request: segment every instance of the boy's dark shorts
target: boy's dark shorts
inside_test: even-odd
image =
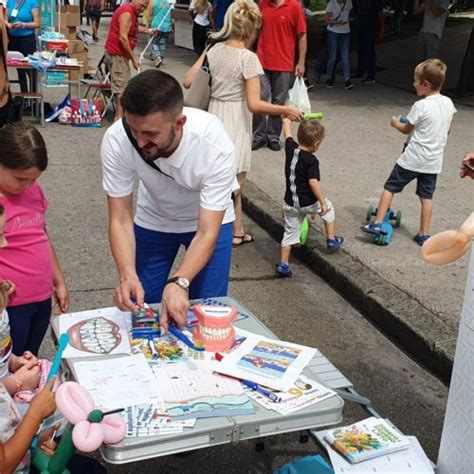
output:
[[[385,189],[393,193],[398,193],[402,191],[406,185],[415,179],[417,180],[416,193],[420,198],[428,199],[432,199],[436,186],[437,174],[430,174],[411,171],[403,168],[396,163],[391,173],[384,186]]]

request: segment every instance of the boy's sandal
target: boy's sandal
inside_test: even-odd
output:
[[[255,238],[250,234],[248,233],[246,233],[240,236],[234,235],[233,238],[233,244],[232,242],[233,247],[237,247],[243,244],[254,242]],[[237,241],[239,242],[234,242],[235,239],[239,240]]]
[[[429,234],[424,235],[416,234],[413,238],[413,239],[418,245],[422,246],[426,240],[427,240],[431,237],[430,236]]]

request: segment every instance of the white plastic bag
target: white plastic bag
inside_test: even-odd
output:
[[[311,112],[311,106],[306,86],[304,82],[303,78],[299,77],[295,81],[293,88],[289,90],[288,105],[296,107],[301,113],[306,114]]]

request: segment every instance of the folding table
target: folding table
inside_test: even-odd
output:
[[[236,444],[241,441],[297,431],[303,431],[341,423],[344,402],[341,396],[337,395],[289,415],[283,416],[271,410],[267,410],[255,402],[256,414],[227,417],[218,417],[198,419],[193,429],[185,429],[183,433],[143,437],[126,438],[120,443],[102,447],[101,452],[105,461],[115,464],[129,463],[191,450],[232,443]],[[352,385],[318,350],[303,374],[317,381],[345,396],[343,390],[351,389]],[[213,299],[214,304],[223,304],[236,307],[244,318],[235,323],[236,327],[268,337],[277,339],[275,335],[246,308],[234,299],[227,297]],[[75,379],[74,365],[81,359],[74,358],[63,361],[71,379]],[[52,322],[54,333],[58,334],[58,317]],[[94,314],[99,315],[102,310],[95,310]],[[127,357],[127,355],[117,356],[112,357]],[[151,306],[159,308],[160,304]],[[93,360],[94,356],[87,359]]]

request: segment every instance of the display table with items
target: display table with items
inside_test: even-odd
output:
[[[350,382],[316,349],[281,341],[248,310],[232,298],[217,298],[195,302],[188,314],[188,323],[184,332],[173,326],[165,335],[160,335],[156,312],[150,307],[136,315],[109,308],[73,313],[55,318],[52,323],[54,335],[69,334],[69,344],[63,354],[63,367],[67,377],[80,383],[91,395],[97,407],[106,410],[121,410],[127,426],[127,435],[122,442],[102,446],[101,451],[104,459],[111,463],[129,463],[165,455],[274,435],[334,425],[341,421],[344,402],[338,393],[351,387]]]

